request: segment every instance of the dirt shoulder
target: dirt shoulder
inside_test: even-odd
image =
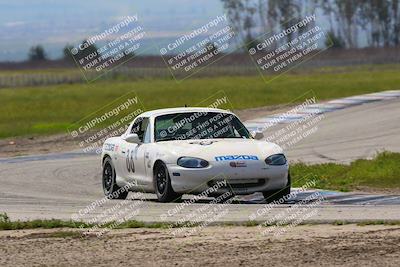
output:
[[[73,139],[71,135],[65,134],[57,134],[59,135],[43,136],[19,137],[3,139],[0,140],[0,157],[12,157],[30,155],[47,154],[51,153],[64,152],[75,150],[80,148],[77,141]]]
[[[195,235],[187,237],[174,237],[168,229],[137,229],[115,230],[100,238],[94,236],[82,238],[68,232],[72,230],[34,230],[0,231],[0,266],[107,266],[243,266],[247,265],[260,266],[270,265],[277,266],[400,266],[400,226],[366,226],[346,225],[342,226],[324,225],[298,226],[277,237],[261,235],[258,227],[208,227]]]

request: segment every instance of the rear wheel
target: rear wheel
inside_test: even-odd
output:
[[[155,191],[157,195],[157,197],[160,202],[164,202],[179,201],[182,195],[177,193],[172,189],[171,182],[169,174],[167,167],[164,163],[160,162],[158,163],[157,163],[154,169],[154,183]]]
[[[267,191],[263,192],[264,199],[265,199],[267,203],[270,203],[274,201],[277,201],[285,196],[290,194],[291,190],[291,177],[289,172],[288,174],[288,180],[287,184],[284,188],[276,190]]]
[[[105,195],[106,195],[108,199],[126,199],[128,194],[128,193],[127,189],[122,191],[120,187],[116,184],[116,174],[114,166],[110,157],[108,157],[104,160],[103,165],[102,177],[103,191]]]

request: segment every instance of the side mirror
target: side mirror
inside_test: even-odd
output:
[[[258,132],[253,132],[251,133],[254,139],[259,140],[263,139],[264,138],[264,134],[261,132],[260,132],[256,131]]]
[[[140,144],[141,142],[137,134],[130,134],[126,135],[123,139],[127,142],[130,143],[133,143]]]

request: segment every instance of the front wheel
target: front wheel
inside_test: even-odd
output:
[[[270,203],[274,201],[278,201],[291,193],[291,177],[289,172],[288,174],[288,181],[285,187],[281,189],[263,192],[264,199],[265,199],[267,203]]]
[[[167,167],[164,163],[160,162],[161,163],[157,163],[154,169],[154,185],[156,194],[159,201],[160,202],[164,202],[179,201],[182,195],[179,194],[175,192],[174,191],[171,185],[171,182],[169,173]]]
[[[102,177],[103,191],[105,195],[106,195],[108,199],[126,199],[128,194],[128,190],[122,190],[116,183],[116,174],[114,166],[110,157],[108,157],[104,160],[103,165]]]

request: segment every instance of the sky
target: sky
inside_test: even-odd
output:
[[[29,47],[41,44],[50,58],[55,59],[62,56],[62,49],[67,43],[76,44],[89,36],[97,34],[114,25],[126,16],[138,15],[140,23],[154,40],[170,39],[206,23],[212,18],[225,13],[219,0],[133,0],[47,0],[15,0],[11,1],[5,0],[0,0],[0,61],[21,61],[27,59]]]

